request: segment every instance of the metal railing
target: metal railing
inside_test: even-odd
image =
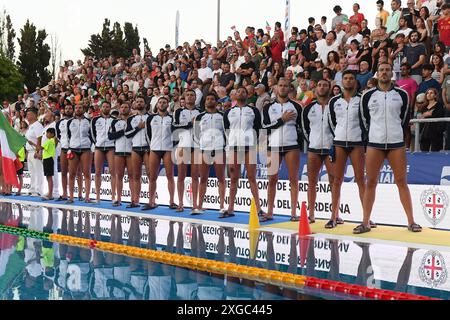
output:
[[[437,118],[417,119],[413,119],[409,122],[412,124],[416,124],[418,125],[415,125],[415,139],[414,152],[421,152],[420,147],[420,125],[418,124],[424,123],[435,123],[450,122],[450,117],[446,117],[448,118]],[[444,141],[445,139],[450,139],[450,137],[446,137],[444,135]]]

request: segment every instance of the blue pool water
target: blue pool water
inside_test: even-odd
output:
[[[248,230],[223,226],[206,221],[191,223],[165,218],[138,218],[112,216],[107,209],[99,213],[83,210],[64,210],[39,206],[1,203],[0,223],[51,233],[68,234],[74,236],[148,248],[219,261],[231,262],[239,264],[361,285],[446,299],[450,299],[450,286],[447,280],[447,265],[445,261],[450,261],[450,248],[438,251],[425,248],[410,248],[380,243],[358,243],[346,240],[319,238],[299,241],[297,235],[278,230],[264,230],[252,235]],[[101,300],[106,299],[135,300],[282,300],[335,299],[357,299],[351,296],[306,288],[299,290],[289,289],[234,277],[198,272],[119,255],[0,233],[0,299],[13,300]],[[441,264],[432,270],[428,263],[430,255]]]

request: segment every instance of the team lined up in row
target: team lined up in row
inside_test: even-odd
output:
[[[110,104],[104,101],[101,115],[91,120],[85,118],[83,105],[65,107],[65,117],[56,124],[57,137],[61,145],[61,167],[64,199],[73,204],[75,178],[82,172],[84,176],[87,203],[89,202],[91,154],[91,144],[95,144],[94,160],[96,175],[95,179],[97,202],[100,201],[101,176],[106,158],[112,178],[112,197],[114,206],[120,206],[125,167],[130,177],[131,203],[128,207],[139,207],[142,167],[143,162],[149,179],[149,202],[142,210],[155,210],[156,182],[162,160],[166,171],[171,207],[178,212],[183,212],[184,181],[189,163],[191,168],[193,199],[192,215],[201,214],[210,168],[213,164],[219,185],[221,219],[234,216],[234,206],[241,164],[245,164],[252,193],[262,221],[272,220],[279,167],[285,157],[291,188],[291,203],[298,203],[298,186],[301,148],[303,138],[308,144],[308,177],[310,186],[317,184],[321,166],[326,165],[332,190],[332,216],[326,227],[331,229],[344,222],[339,217],[339,200],[346,162],[349,157],[354,169],[364,213],[363,223],[354,229],[354,233],[364,233],[377,226],[370,221],[379,171],[386,157],[391,163],[408,220],[408,230],[420,233],[421,227],[414,222],[410,195],[406,180],[405,131],[408,125],[409,106],[408,93],[391,84],[392,68],[391,64],[380,64],[379,69],[379,86],[361,95],[357,94],[357,84],[355,74],[351,71],[343,72],[343,94],[330,98],[331,84],[325,80],[319,81],[316,94],[318,98],[304,109],[288,98],[289,83],[283,79],[279,80],[277,99],[263,108],[262,115],[257,109],[246,104],[247,92],[245,88],[237,89],[237,105],[221,114],[217,109],[217,98],[212,93],[206,97],[205,112],[201,113],[195,106],[195,91],[185,91],[186,107],[176,110],[173,117],[168,113],[168,100],[163,97],[158,100],[156,113],[152,114],[147,113],[144,98],[137,98],[134,116],[128,104],[121,104],[118,119],[110,117]],[[268,191],[268,212],[264,213],[260,206],[256,176],[256,157],[259,133],[266,129],[269,184]],[[312,187],[308,189],[309,219],[313,224],[316,189]],[[231,181],[229,207],[225,211],[225,172],[227,164]],[[174,204],[175,185],[173,171],[174,162],[178,167],[177,187],[179,204]],[[292,221],[297,221],[296,206],[292,206]],[[67,171],[69,175],[69,193],[67,198]],[[366,179],[364,175],[365,164],[366,160]]]

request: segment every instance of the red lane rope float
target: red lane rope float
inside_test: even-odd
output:
[[[122,245],[74,237],[65,235],[51,234],[13,227],[0,225],[0,232],[40,239],[47,239],[53,242],[118,254],[141,259],[194,270],[210,272],[216,274],[228,275],[280,286],[292,288],[300,288],[307,287],[371,299],[380,300],[440,300],[434,298],[374,288],[369,288],[365,286],[356,285],[330,280],[325,280],[282,272],[274,270],[267,270],[259,268],[212,260],[153,250]]]

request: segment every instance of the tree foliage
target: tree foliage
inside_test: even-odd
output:
[[[51,78],[48,68],[51,54],[49,45],[45,42],[47,35],[45,29],[39,30],[37,31],[35,26],[27,20],[25,26],[20,30],[21,36],[19,39],[20,51],[18,62],[18,64],[20,71],[24,77],[26,86],[33,89],[37,86],[46,86]]]
[[[23,92],[23,78],[17,66],[9,59],[5,55],[0,55],[0,101],[6,100],[13,101],[17,98],[17,95]]]
[[[130,22],[125,22],[123,30],[119,22],[115,22],[111,28],[111,21],[105,17],[101,33],[92,34],[87,48],[81,50],[85,56],[92,56],[96,58],[105,58],[111,55],[118,57],[131,56],[133,49],[137,49],[140,53],[139,45],[140,47],[140,38],[137,26],[135,28]]]

